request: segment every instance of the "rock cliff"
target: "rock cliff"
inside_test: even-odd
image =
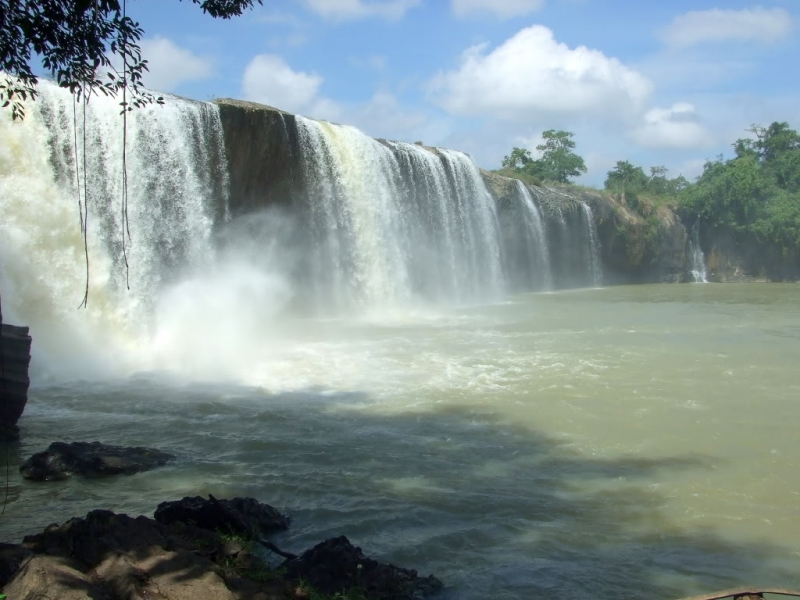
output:
[[[578,284],[579,263],[588,261],[581,236],[586,215],[591,214],[596,231],[604,285],[691,281],[688,230],[680,215],[670,208],[637,201],[634,211],[625,199],[605,192],[572,186],[549,185],[528,187],[535,199],[546,225],[554,287],[568,287]],[[301,215],[307,199],[303,155],[311,150],[301,146],[295,116],[272,107],[231,99],[215,100],[219,107],[228,162],[230,214],[234,216],[276,206],[288,208]],[[798,257],[784,257],[780,250],[765,248],[754,241],[743,243],[727,232],[703,231],[701,245],[707,259],[709,278],[714,281],[758,279],[798,279],[800,272],[785,265],[798,265]],[[517,180],[482,170],[483,179],[496,202],[502,228],[518,227]],[[581,206],[590,207],[589,214]]]

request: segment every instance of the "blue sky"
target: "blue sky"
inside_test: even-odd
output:
[[[746,135],[747,126],[781,120],[800,128],[800,79],[798,75],[800,4],[795,0],[756,4],[750,2],[550,0],[264,0],[264,5],[230,21],[213,20],[187,0],[130,0],[128,11],[145,29],[142,49],[152,68],[145,82],[156,89],[199,99],[231,97],[263,102],[291,112],[357,126],[370,135],[449,147],[469,152],[481,167],[496,168],[514,145],[534,149],[542,131],[555,127],[575,132],[576,149],[590,168],[582,183],[600,185],[617,160],[626,159],[643,166],[666,165],[673,175],[698,176],[705,160],[729,151],[731,142]]]

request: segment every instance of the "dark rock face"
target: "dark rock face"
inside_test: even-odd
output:
[[[179,501],[163,502],[157,508],[154,515],[156,521],[163,524],[186,523],[206,530],[229,532],[249,537],[268,534],[280,530],[287,530],[290,520],[270,505],[260,503],[252,498],[236,498],[229,500],[217,500],[211,495],[208,500],[198,497],[186,497]]]
[[[782,281],[800,281],[800,253],[797,249],[780,247],[775,245],[763,243],[754,236],[731,231],[724,228],[712,229],[701,227],[700,236],[701,245],[705,254],[709,280],[715,282],[726,282],[759,280]]]
[[[19,438],[19,431],[17,423],[25,408],[27,401],[27,392],[29,385],[28,368],[30,361],[31,338],[28,334],[28,327],[15,326],[2,323],[0,327],[0,341],[2,345],[0,380],[0,393],[2,397],[0,404],[0,441],[9,440],[15,440]]]
[[[408,600],[427,597],[441,590],[443,585],[435,576],[419,577],[416,571],[380,563],[365,556],[359,548],[352,545],[346,537],[342,536],[324,541],[295,559],[286,561],[283,565],[289,579],[303,579],[322,593],[333,594],[354,589],[363,589],[370,599],[393,600]]]
[[[219,113],[223,129],[229,176],[229,205],[233,217],[275,206],[291,207],[302,195],[303,183],[303,168],[295,122],[295,116],[275,108],[250,102],[230,99],[214,100],[219,108]]]
[[[689,257],[687,253],[688,232],[676,213],[665,206],[644,208],[647,218],[627,207],[623,198],[616,198],[607,194],[586,192],[585,196],[594,210],[598,233],[601,243],[603,264],[608,283],[675,283],[689,280]]]
[[[174,459],[173,455],[155,449],[139,447],[125,447],[101,444],[100,442],[76,442],[72,443],[54,442],[46,451],[35,454],[19,467],[24,478],[41,481],[52,481],[66,479],[73,475],[81,475],[87,477],[101,477],[120,474],[129,475],[161,466]]]

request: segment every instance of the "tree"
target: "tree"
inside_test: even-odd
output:
[[[142,73],[148,68],[138,45],[144,30],[126,14],[126,0],[0,0],[0,70],[3,74],[0,84],[0,103],[4,108],[11,107],[13,119],[24,118],[23,100],[36,98],[37,77],[34,73],[35,62],[40,58],[43,66],[60,86],[67,88],[78,98],[97,93],[112,95],[123,92],[122,104],[123,110],[162,100],[144,91],[141,84]],[[225,19],[240,15],[260,0],[191,0],[212,17]],[[122,68],[121,72],[113,67],[112,60],[116,57]]]
[[[690,187],[691,183],[682,175],[677,175],[679,176],[669,181],[669,188],[668,192],[672,194],[678,194],[683,191]]]
[[[570,183],[570,178],[579,176],[587,171],[584,160],[572,151],[576,147],[573,138],[573,132],[551,130],[543,132],[542,137],[544,141],[535,148],[542,153],[542,157],[537,161],[543,179],[564,183]]]
[[[628,161],[617,161],[615,168],[607,173],[607,177],[604,183],[605,189],[615,192],[625,194],[635,194],[646,189],[648,181],[648,178],[641,167],[635,166]]]
[[[776,184],[782,189],[793,192],[800,191],[800,135],[785,122],[773,122],[769,127],[765,128],[753,125],[750,130],[756,137],[753,146],[766,172],[775,179]]]
[[[669,181],[666,177],[668,170],[665,166],[650,166],[650,176],[647,182],[646,187],[647,191],[655,194],[662,195],[669,192]]]
[[[518,171],[524,171],[530,164],[534,162],[530,152],[526,149],[514,147],[510,155],[504,157],[502,163],[503,168],[509,168]]]
[[[549,130],[542,133],[543,143],[536,146],[536,150],[542,153],[541,159],[533,159],[529,150],[517,147],[513,148],[511,154],[504,157],[501,165],[518,173],[527,175],[539,181],[545,180],[563,183],[570,183],[570,178],[579,176],[587,170],[582,158],[571,151],[575,146],[572,132]]]

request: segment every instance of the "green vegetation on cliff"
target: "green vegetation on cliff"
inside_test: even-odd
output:
[[[603,188],[625,208],[643,218],[648,227],[637,229],[636,240],[628,240],[629,228],[620,226],[620,234],[629,242],[647,249],[655,245],[662,218],[658,217],[659,207],[664,206],[677,211],[690,223],[700,220],[703,230],[731,236],[736,244],[745,244],[758,250],[751,253],[762,266],[771,260],[796,262],[800,251],[800,135],[785,122],[775,122],[767,127],[751,126],[752,137],[737,140],[733,145],[735,156],[727,160],[721,156],[706,163],[702,174],[693,184],[681,175],[670,179],[664,166],[651,166],[648,172],[627,160],[620,160],[607,174]],[[583,159],[571,151],[575,146],[572,132],[550,130],[543,135],[547,143],[537,146],[543,157],[535,161],[528,150],[516,148],[505,158],[499,174],[517,178],[530,185],[552,182],[567,184],[579,191],[569,179],[585,172]]]
[[[624,195],[628,205],[635,210],[639,207],[639,196],[645,197],[655,204],[673,203],[680,192],[691,185],[682,174],[673,179],[666,178],[667,168],[663,166],[651,166],[649,177],[640,166],[635,166],[628,161],[618,161],[614,169],[608,172],[604,185],[605,189],[612,193]]]
[[[733,145],[736,156],[728,160],[718,159],[706,163],[702,175],[680,195],[680,207],[689,213],[698,216],[707,226],[728,230],[741,239],[751,237],[760,243],[776,245],[785,254],[800,249],[800,135],[785,122],[775,122],[765,128],[754,125],[750,130],[755,138],[738,139]]]
[[[518,147],[513,148],[511,154],[505,157],[502,164],[504,169],[508,170],[516,176],[528,178],[534,182],[549,181],[561,183],[569,183],[571,178],[577,177],[587,171],[584,160],[573,151],[575,144],[572,132],[549,130],[542,133],[543,143],[535,147],[541,154],[541,158],[533,159],[529,151]]]

